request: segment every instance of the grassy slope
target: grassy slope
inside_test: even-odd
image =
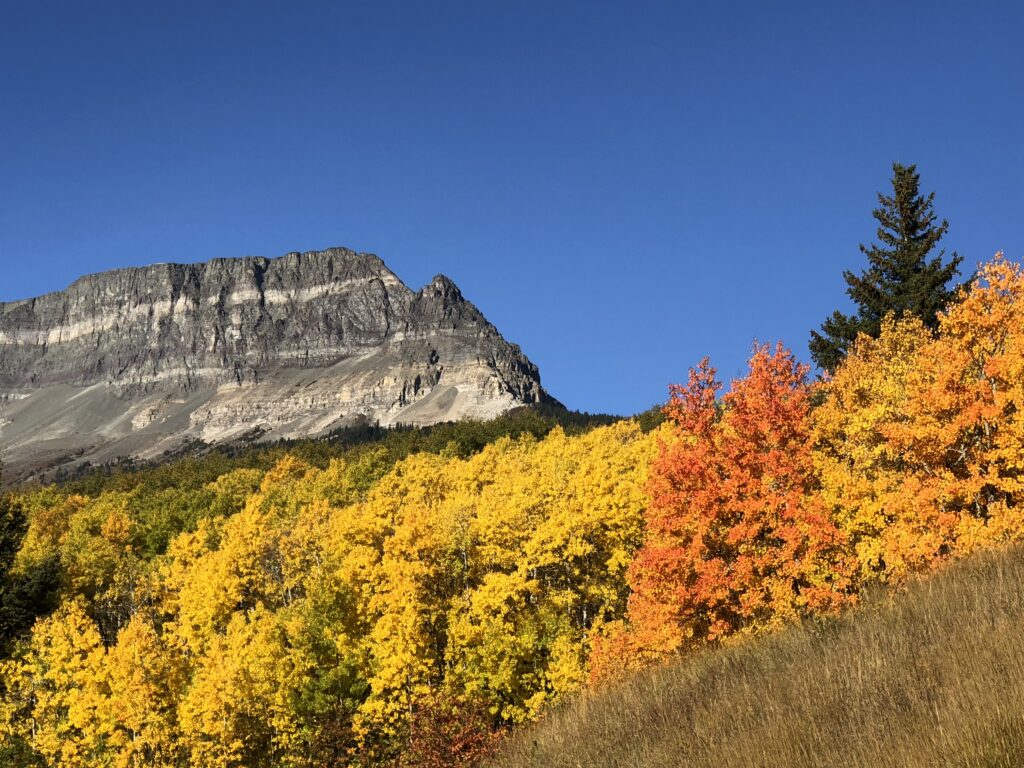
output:
[[[879,596],[840,620],[803,625],[735,647],[703,653],[637,676],[610,689],[581,699],[514,737],[494,765],[503,768],[578,766],[717,766],[770,766],[778,768],[820,766],[1024,766],[1024,548],[976,557],[919,582],[889,601]]]

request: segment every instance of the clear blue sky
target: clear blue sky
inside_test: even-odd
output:
[[[845,300],[841,271],[863,264],[856,245],[873,238],[874,194],[887,184],[891,161],[918,162],[925,188],[937,191],[937,211],[952,221],[947,243],[975,263],[1002,249],[1015,259],[1024,254],[1024,16],[1018,3],[867,2],[847,3],[255,2],[2,2],[0,9],[0,301],[61,289],[81,274],[127,265],[346,246],[377,253],[413,288],[442,271],[539,365],[547,389],[573,408],[632,413],[657,401],[705,353],[727,378],[740,372],[753,339],[782,339],[806,359],[807,332]]]

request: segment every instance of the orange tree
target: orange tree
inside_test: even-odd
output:
[[[690,375],[686,386],[673,386],[665,412],[673,433],[652,464],[649,482],[650,503],[645,518],[645,540],[627,574],[631,589],[626,624],[613,625],[596,641],[590,674],[597,680],[688,647],[771,626],[807,613],[831,610],[850,600],[851,559],[846,555],[842,535],[819,500],[811,448],[809,370],[781,346],[756,346],[745,378],[733,382],[731,390],[719,400],[716,395],[721,386],[706,358]]]

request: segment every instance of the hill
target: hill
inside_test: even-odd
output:
[[[701,652],[582,697],[513,737],[491,768],[625,767],[649,768],[697,766],[803,768],[833,766],[1018,766],[1024,763],[1024,603],[1024,549],[1020,547],[973,557],[914,583],[892,597],[878,593],[841,619],[811,622],[735,646]]]

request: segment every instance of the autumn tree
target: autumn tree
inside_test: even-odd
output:
[[[19,741],[28,745],[46,764],[80,768],[113,764],[107,739],[114,727],[111,714],[105,653],[99,631],[83,609],[80,601],[74,601],[36,626],[30,644],[23,655],[0,665],[0,674],[5,692],[0,723],[0,743]]]
[[[683,386],[674,386],[665,412],[674,432],[652,464],[644,544],[629,569],[630,596],[626,628],[613,628],[598,645],[591,674],[598,678],[614,675],[623,667],[640,665],[686,648],[770,626],[813,612],[831,611],[849,600],[848,562],[841,535],[817,497],[810,442],[808,369],[780,346],[773,347],[756,346],[745,378],[733,382],[731,390],[719,401],[716,396],[721,386],[706,358]]]
[[[894,440],[897,430],[906,434],[915,382],[921,382],[921,361],[933,338],[919,318],[909,317],[897,320],[891,315],[883,321],[878,339],[863,335],[854,344],[834,375],[820,386],[824,402],[813,413],[814,458],[821,483],[820,496],[848,537],[857,559],[860,580],[896,578],[931,561],[948,538],[948,516],[937,517],[937,507],[926,513],[921,505],[922,498],[913,479],[903,441]]]
[[[982,267],[967,291],[940,316],[937,336],[933,336],[918,319],[885,320],[878,340],[861,336],[832,380],[823,385],[827,398],[814,415],[816,451],[822,485],[822,498],[855,544],[862,576],[892,581],[983,546],[1024,539],[1024,460],[1024,326],[1024,270],[1000,256]]]
[[[950,285],[957,275],[962,258],[954,252],[948,262],[944,260],[944,251],[932,253],[950,226],[945,219],[938,223],[933,209],[934,193],[923,195],[919,192],[919,175],[915,165],[893,163],[892,196],[878,193],[879,207],[872,212],[878,224],[877,235],[879,243],[860,247],[868,262],[868,267],[859,276],[850,271],[844,272],[848,295],[856,305],[855,313],[848,316],[837,309],[810,338],[811,356],[821,369],[834,372],[859,333],[878,338],[885,315],[892,313],[898,318],[906,314],[919,318],[930,331],[938,327],[937,315],[952,299],[954,292]]]
[[[914,401],[910,416],[920,423],[913,446],[922,463],[943,460],[947,471],[939,475],[939,504],[965,518],[958,531],[961,550],[971,547],[979,537],[994,542],[1022,539],[1024,525],[1020,512],[1024,502],[1024,268],[1000,255],[982,267],[968,291],[942,315],[935,350],[924,366],[921,396]]]
[[[117,641],[107,652],[105,664],[109,690],[109,711],[112,725],[108,739],[108,746],[116,766],[163,766],[170,767],[180,765],[183,752],[177,721],[177,705],[185,683],[186,660],[171,648],[148,619],[136,614],[118,634]]]

